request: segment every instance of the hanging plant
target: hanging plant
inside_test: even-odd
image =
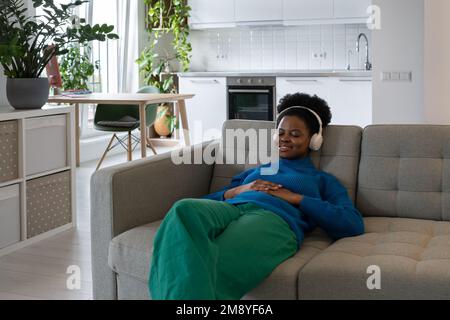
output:
[[[166,93],[175,92],[173,76],[170,69],[170,63],[177,60],[183,72],[188,71],[190,62],[192,47],[188,40],[189,32],[188,19],[191,8],[186,4],[186,0],[144,0],[147,8],[147,15],[146,19],[147,31],[149,35],[149,45],[142,52],[137,62],[144,79],[145,85],[152,85],[160,89],[161,92]],[[161,37],[166,34],[173,34],[172,44],[176,54],[170,56],[166,51],[164,55],[158,54],[155,50]]]
[[[146,24],[147,30],[149,37],[149,44],[142,52],[137,62],[144,79],[145,84],[157,87],[161,93],[175,93],[176,90],[173,73],[170,69],[171,62],[177,61],[181,67],[181,71],[185,72],[189,70],[192,47],[188,40],[189,32],[188,19],[191,8],[186,4],[186,0],[144,0],[147,9]],[[179,127],[176,116],[174,116],[172,112],[168,112],[169,106],[165,105],[161,107],[157,117],[158,121],[162,122],[166,125],[170,132]],[[170,33],[173,37],[172,43],[175,53],[171,55],[166,51],[162,54],[157,53],[156,49],[162,36]]]

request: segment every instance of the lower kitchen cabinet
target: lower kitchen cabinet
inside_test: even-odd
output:
[[[196,95],[191,99],[185,101],[192,143],[198,143],[202,141],[206,141],[219,138],[221,137],[221,131],[223,123],[227,118],[226,93],[226,77],[216,77],[212,78],[196,77],[179,77],[179,89],[180,93],[191,93]]]
[[[288,77],[284,78],[280,77],[277,77],[276,91],[277,101],[277,105],[284,96],[288,94],[293,94],[299,92],[306,93],[312,95],[316,95],[328,102],[330,99],[330,79],[326,77]]]
[[[349,125],[357,125],[363,128],[372,124],[372,83],[371,79],[365,78],[332,78],[331,87],[330,85],[331,92],[329,104],[333,115],[332,124]]]
[[[325,100],[329,104],[332,114],[331,125],[356,125],[364,128],[372,123],[372,82],[370,78],[366,77],[316,77],[312,78],[298,77],[277,77],[277,103],[279,103],[280,99],[287,94],[291,94],[301,92],[312,95],[316,95]]]

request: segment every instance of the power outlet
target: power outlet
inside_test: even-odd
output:
[[[327,57],[327,53],[325,52],[316,52],[312,53],[312,59],[315,60],[325,60]]]
[[[406,82],[411,82],[412,80],[412,72],[410,71],[396,71],[386,72],[384,70],[381,74],[381,80],[384,81]]]

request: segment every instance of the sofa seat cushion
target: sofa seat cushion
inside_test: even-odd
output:
[[[285,261],[276,268],[269,277],[262,282],[260,286],[251,291],[244,299],[297,299],[298,292],[297,281],[298,273],[303,266],[316,255],[330,245],[331,240],[321,229],[317,229],[306,236],[301,248],[293,257]],[[109,249],[108,263],[115,273],[131,276],[144,282],[148,282],[149,276],[149,268],[151,261],[153,240],[162,220],[160,220],[152,223],[134,228],[119,235],[111,241]]]
[[[302,269],[299,275],[299,299],[450,299],[450,222],[397,218],[369,217],[364,219],[366,231],[364,235],[339,240],[317,255]],[[377,273],[376,268],[368,270],[369,266],[378,266],[380,273],[380,289],[369,290],[368,283],[372,286],[377,284],[374,279]]]

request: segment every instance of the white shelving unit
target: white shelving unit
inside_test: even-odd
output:
[[[76,226],[76,197],[75,172],[76,168],[75,153],[75,110],[73,106],[45,106],[41,109],[35,110],[16,110],[10,107],[0,107],[0,152],[4,152],[0,164],[0,224],[6,231],[4,236],[0,238],[0,256],[1,256]],[[14,199],[17,188],[19,200],[18,212],[12,212],[17,209],[14,202],[8,199]],[[10,135],[7,131],[8,127],[13,131]],[[19,221],[20,228],[16,229],[17,221]]]

